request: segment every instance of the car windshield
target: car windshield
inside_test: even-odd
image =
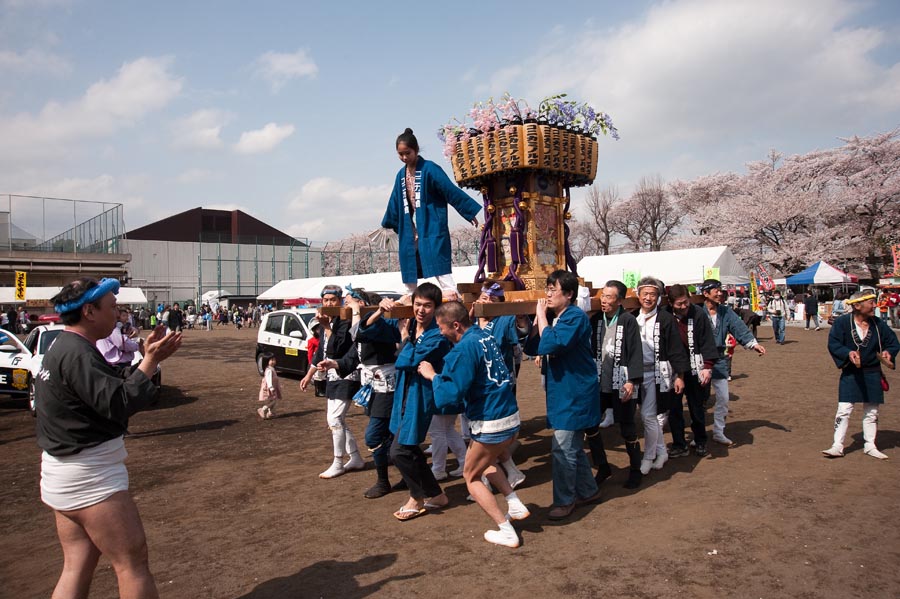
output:
[[[0,333],[0,351],[7,352],[16,353],[20,351],[19,346],[15,344],[10,335],[4,333]]]
[[[62,329],[52,329],[44,332],[41,336],[39,345],[39,349],[38,353],[41,355],[46,354],[46,353],[61,331],[62,333]]]

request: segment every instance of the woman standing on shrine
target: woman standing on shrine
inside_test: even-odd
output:
[[[405,167],[398,171],[381,227],[393,230],[399,237],[399,258],[403,282],[411,293],[415,291],[419,278],[436,277],[441,289],[456,289],[451,272],[451,248],[447,217],[447,204],[453,206],[461,216],[477,227],[478,221],[477,216],[481,209],[478,203],[455,185],[438,165],[420,156],[418,142],[411,129],[407,128],[396,140],[396,150]]]

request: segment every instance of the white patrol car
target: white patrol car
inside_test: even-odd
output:
[[[40,325],[29,333],[24,342],[24,348],[28,354],[28,378],[27,391],[31,413],[35,416],[34,395],[34,386],[33,382],[42,365],[43,358],[58,336],[65,328],[63,324]],[[158,366],[153,381],[157,387],[161,387],[161,370]],[[138,364],[142,359],[141,352],[136,352],[131,365]]]
[[[307,341],[312,337],[310,322],[316,315],[316,309],[306,308],[304,309],[286,309],[271,311],[264,316],[259,326],[255,359],[259,374],[263,375],[266,367],[266,355],[270,354],[276,358],[276,371],[304,376],[308,369]]]
[[[33,387],[31,383],[32,379],[32,354],[22,342],[13,334],[3,330],[0,334],[0,394],[5,394],[31,398],[30,391]]]

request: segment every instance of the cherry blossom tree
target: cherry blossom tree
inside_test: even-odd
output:
[[[841,263],[854,259],[865,260],[876,278],[891,243],[896,243],[900,224],[900,142],[897,131],[866,138],[856,137],[844,140],[844,146],[783,159],[774,149],[764,161],[749,163],[746,174],[721,173],[671,185],[672,194],[686,216],[689,233],[679,240],[679,246],[727,245],[746,266],[766,261],[785,274],[798,271],[818,259]]]

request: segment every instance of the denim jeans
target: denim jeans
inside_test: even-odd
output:
[[[778,343],[783,343],[785,338],[785,322],[784,317],[772,316],[771,319],[774,333],[775,341]]]
[[[389,429],[390,418],[371,417],[365,432],[365,441],[367,446],[372,453],[374,462],[376,466],[387,466],[389,462],[389,452],[393,437]]]
[[[584,431],[554,430],[551,446],[553,493],[553,504],[557,506],[564,506],[573,504],[577,499],[592,497],[598,490],[589,461],[583,450]]]

